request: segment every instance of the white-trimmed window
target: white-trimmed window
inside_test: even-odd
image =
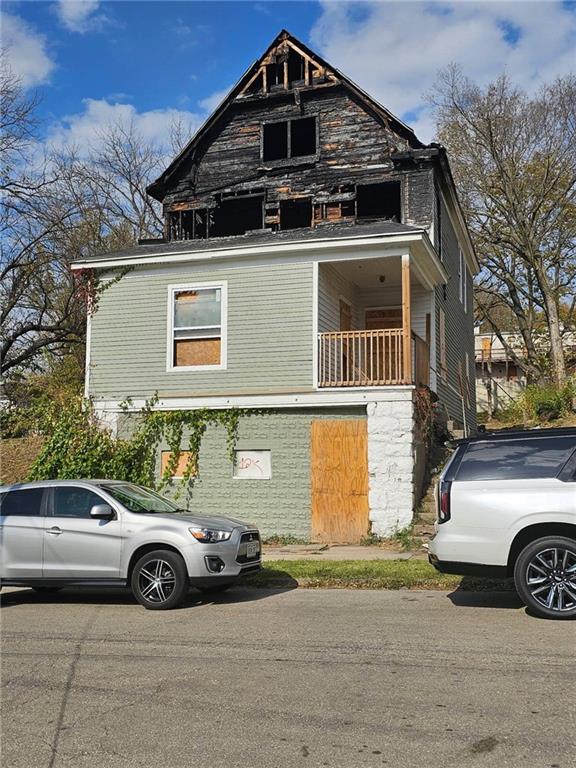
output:
[[[226,365],[226,283],[196,284],[169,287],[168,323],[168,370],[208,370],[224,369]]]

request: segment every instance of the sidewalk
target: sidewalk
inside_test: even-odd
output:
[[[427,560],[427,553],[422,550],[408,552],[385,548],[381,546],[337,545],[308,544],[308,545],[263,546],[263,561],[280,560],[327,560],[331,561],[354,560]]]

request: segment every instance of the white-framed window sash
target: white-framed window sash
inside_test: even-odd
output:
[[[167,371],[172,372],[190,371],[225,370],[227,365],[227,282],[189,283],[168,286],[167,333]],[[186,298],[181,295],[190,294],[190,300],[193,295],[209,294],[211,291],[214,295],[213,306],[184,306]],[[197,356],[199,362],[190,364],[185,362],[186,354],[181,354],[183,362],[178,363],[179,346],[191,357]],[[200,316],[198,324],[191,322],[196,314]],[[192,342],[186,351],[185,345],[177,342]],[[193,342],[206,342],[198,345],[195,352]],[[181,296],[182,305],[178,306],[178,296]],[[201,362],[204,357],[208,362]],[[210,340],[215,344],[209,345]]]

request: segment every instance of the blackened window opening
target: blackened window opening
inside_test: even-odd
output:
[[[276,86],[283,86],[283,63],[273,63],[267,65],[266,68],[267,82],[268,88],[273,88]]]
[[[401,202],[400,181],[361,185],[357,186],[357,216],[359,219],[366,218],[382,218],[400,222],[402,217],[401,214]]]
[[[316,121],[314,117],[310,117],[291,121],[291,157],[297,157],[316,154]]]
[[[275,160],[284,159],[288,157],[288,122],[278,122],[263,125],[263,159],[268,161]]]
[[[263,196],[258,196],[224,199],[214,210],[214,222],[210,229],[210,237],[242,235],[251,230],[258,230],[263,228]]]
[[[286,230],[310,227],[312,223],[312,206],[310,198],[295,200],[288,200],[280,202],[280,230]]]
[[[263,161],[271,161],[305,156],[315,154],[317,150],[316,131],[316,117],[310,117],[286,121],[263,124]]]
[[[288,57],[288,78],[290,85],[303,82],[305,78],[305,60],[294,51],[290,49]]]
[[[263,195],[253,196],[225,199],[213,208],[207,208],[184,211],[170,212],[168,216],[168,231],[169,239],[178,241],[216,237],[242,235],[251,230],[258,230],[263,228]]]

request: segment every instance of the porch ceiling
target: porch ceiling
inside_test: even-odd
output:
[[[361,288],[376,288],[401,286],[401,258],[396,255],[382,258],[362,260],[344,261],[337,262],[332,264],[343,277]]]

